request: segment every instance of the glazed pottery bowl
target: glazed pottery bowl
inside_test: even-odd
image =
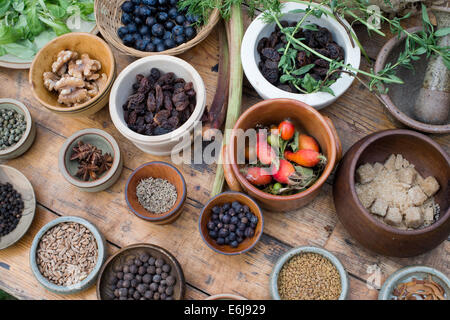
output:
[[[425,266],[410,266],[398,270],[388,277],[384,283],[379,293],[378,300],[395,300],[393,293],[394,290],[399,284],[411,281],[414,277],[418,280],[428,279],[431,275],[431,279],[439,284],[444,290],[446,299],[449,300],[450,298],[450,281],[448,277],[441,272],[433,268]]]
[[[423,56],[418,60],[411,62],[415,70],[399,67],[397,74],[404,82],[404,84],[391,84],[387,86],[389,90],[387,94],[382,94],[381,97],[387,110],[389,115],[396,125],[409,127],[415,130],[430,133],[450,133],[450,118],[447,124],[438,125],[428,124],[417,120],[414,111],[415,103],[419,95],[419,92],[422,87],[428,63],[428,59]],[[397,60],[397,58],[404,49],[405,43],[405,36],[400,37],[402,38],[394,37],[387,42],[382,48],[378,54],[374,69],[376,73],[382,70],[386,64]],[[412,34],[424,29],[421,27],[413,27],[406,30]]]
[[[48,223],[40,229],[34,238],[32,244],[30,251],[30,263],[32,271],[39,283],[48,290],[58,294],[73,294],[85,290],[94,284],[103,263],[106,257],[105,240],[95,225],[83,218],[72,216],[66,216],[64,217],[60,217]],[[82,225],[88,229],[95,238],[97,244],[98,252],[97,261],[95,266],[91,273],[86,278],[80,282],[69,286],[62,286],[54,284],[41,274],[37,262],[37,252],[41,239],[45,234],[48,231],[57,225],[62,223],[77,223]]]
[[[24,153],[30,148],[34,141],[36,134],[36,128],[29,111],[26,106],[22,103],[16,100],[12,99],[0,99],[0,109],[13,110],[20,114],[24,116],[27,125],[26,129],[21,138],[17,143],[4,150],[0,150],[0,160],[4,160],[17,158]]]
[[[180,300],[184,298],[186,284],[183,271],[178,261],[170,252],[163,248],[152,244],[140,243],[142,244],[134,244],[121,249],[108,258],[101,270],[97,282],[97,298],[100,300],[114,300],[114,293],[112,287],[112,282],[114,277],[114,273],[117,272],[118,267],[122,266],[128,262],[137,258],[141,255],[145,253],[152,256],[157,259],[160,258],[172,267],[169,275],[174,276],[176,279],[173,296],[174,300]]]
[[[341,281],[341,293],[338,300],[345,300],[347,296],[349,288],[348,276],[341,262],[330,252],[324,249],[317,247],[305,246],[303,247],[294,248],[288,251],[279,258],[274,267],[271,274],[270,279],[270,289],[271,295],[274,300],[282,300],[279,294],[278,285],[278,279],[280,272],[285,264],[292,258],[300,254],[307,253],[315,253],[321,255],[327,259],[335,266],[339,273]]]
[[[159,156],[166,156],[172,153],[177,153],[185,147],[189,147],[191,143],[191,139],[190,135],[193,130],[196,121],[200,120],[204,112],[206,100],[206,90],[202,79],[198,72],[188,63],[178,58],[170,56],[160,55],[142,58],[130,64],[120,73],[115,82],[111,91],[109,108],[112,121],[119,132],[144,152]],[[194,111],[188,120],[178,128],[171,132],[166,134],[155,136],[149,136],[137,133],[129,129],[124,119],[123,106],[133,91],[132,87],[136,80],[136,75],[141,74],[148,76],[152,68],[158,68],[162,73],[174,72],[177,77],[182,78],[187,82],[192,82],[196,95],[196,105]]]
[[[31,66],[29,74],[29,80],[34,97],[46,108],[51,111],[60,115],[76,117],[90,115],[100,110],[108,103],[110,91],[115,78],[116,69],[114,56],[111,49],[104,40],[94,35],[87,33],[68,33],[54,39],[44,46],[36,55]],[[57,58],[58,53],[63,50],[77,51],[79,55],[87,53],[91,59],[96,59],[101,63],[102,67],[99,73],[105,73],[108,78],[106,85],[95,97],[84,103],[77,106],[69,107],[59,103],[57,94],[53,92],[49,92],[45,87],[43,77],[44,72],[51,71],[51,67],[53,63]]]
[[[330,119],[321,115],[318,111],[302,102],[290,99],[272,99],[259,102],[244,112],[237,121],[232,132],[228,149],[230,162],[234,176],[244,190],[248,194],[260,203],[263,207],[272,211],[283,212],[297,209],[307,204],[317,196],[322,186],[331,173],[341,155],[341,144],[333,125]],[[312,136],[317,140],[322,152],[327,158],[328,162],[321,176],[311,187],[306,190],[293,195],[283,196],[266,193],[251,184],[240,171],[238,163],[238,152],[242,152],[242,150],[237,150],[237,142],[240,129],[244,131],[250,129],[254,129],[256,125],[268,125],[277,124],[289,117],[290,118],[294,125],[302,131]]]
[[[262,13],[254,20],[247,29],[243,38],[241,49],[241,58],[244,71],[247,78],[254,88],[263,99],[284,98],[294,99],[305,103],[317,109],[323,108],[329,105],[338,99],[352,84],[354,78],[348,74],[341,74],[340,78],[333,84],[330,87],[335,94],[334,96],[328,93],[322,92],[307,94],[296,94],[285,91],[278,88],[265,79],[258,67],[260,60],[260,56],[257,50],[258,43],[262,38],[270,36],[274,29],[276,23],[266,24],[262,19]],[[306,25],[312,23],[329,29],[335,42],[343,48],[345,52],[345,65],[349,64],[354,68],[358,69],[360,64],[360,49],[351,39],[346,29],[353,30],[348,22],[341,18],[345,27],[332,17],[323,15],[320,19],[312,15],[305,20]],[[309,5],[291,2],[288,2],[282,6],[281,12],[286,14],[282,16],[281,20],[285,20],[290,22],[299,21],[304,15],[304,13],[287,13],[293,10],[306,9]]]
[[[247,298],[237,295],[233,294],[229,294],[225,293],[226,294],[218,294],[210,296],[204,300],[248,300]]]
[[[174,222],[182,213],[185,200],[187,196],[187,190],[185,181],[183,176],[179,170],[171,164],[158,161],[154,161],[142,165],[134,170],[130,175],[127,181],[125,189],[125,197],[129,208],[134,214],[143,219],[156,224],[166,224]],[[136,194],[136,190],[137,186],[141,180],[151,178],[158,178],[166,180],[176,187],[177,194],[177,198],[175,203],[171,209],[164,213],[157,214],[147,211],[140,203]]]
[[[0,165],[0,184],[10,183],[17,192],[21,194],[24,205],[23,212],[18,224],[14,230],[5,236],[0,236],[0,250],[8,247],[19,241],[29,228],[33,220],[36,207],[36,201],[34,191],[32,186],[28,179],[19,171],[12,167],[4,165]]]
[[[438,144],[425,135],[409,130],[398,129],[378,132],[363,138],[352,146],[344,157],[336,173],[333,189],[334,202],[339,219],[350,234],[363,246],[375,252],[386,256],[405,257],[415,256],[426,252],[437,246],[449,236],[450,230],[450,214],[449,205],[450,157]],[[434,196],[435,201],[440,207],[440,215],[438,220],[429,226],[415,230],[401,230],[383,223],[376,218],[361,205],[355,190],[355,170],[361,165],[366,163],[383,162],[392,154],[400,154],[416,167],[415,168],[423,177],[434,176],[439,183],[440,189]]]
[[[228,191],[217,195],[209,200],[202,209],[199,219],[199,229],[202,239],[208,246],[208,247],[217,252],[226,255],[235,255],[244,253],[252,249],[258,242],[263,232],[264,224],[264,220],[261,208],[259,206],[252,198],[240,192]],[[227,203],[231,203],[237,201],[243,205],[247,205],[252,213],[253,214],[258,217],[258,223],[255,229],[254,236],[250,238],[246,238],[235,249],[228,245],[218,245],[214,239],[210,237],[207,226],[212,214],[212,208],[216,206],[221,206]]]
[[[104,190],[112,186],[119,179],[123,166],[123,158],[116,140],[109,134],[102,130],[91,128],[93,129],[84,129],[77,132],[67,139],[60,150],[58,159],[59,169],[61,173],[67,181],[81,190],[89,192],[96,192]],[[71,156],[73,152],[73,148],[77,147],[79,141],[95,146],[101,150],[103,155],[109,153],[113,158],[113,162],[111,168],[107,171],[103,173],[95,180],[84,181],[81,177],[75,176],[78,170],[79,164],[77,160],[70,160]]]

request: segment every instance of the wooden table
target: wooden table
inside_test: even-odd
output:
[[[25,174],[34,187],[38,203],[35,219],[29,231],[17,244],[0,252],[0,288],[21,299],[96,299],[95,286],[82,293],[66,296],[54,294],[42,288],[32,274],[29,263],[29,250],[34,236],[43,225],[59,216],[72,215],[84,217],[97,225],[107,240],[109,254],[129,244],[144,242],[160,245],[173,253],[182,265],[187,283],[186,299],[204,299],[209,295],[221,293],[235,293],[251,299],[269,299],[269,275],[278,257],[292,247],[307,245],[324,247],[337,255],[349,273],[350,283],[349,299],[376,299],[379,291],[366,285],[366,281],[374,278],[373,268],[378,266],[381,273],[381,282],[397,269],[407,265],[420,264],[435,267],[450,276],[450,241],[446,241],[430,252],[411,259],[388,258],[369,252],[356,243],[337,220],[332,198],[332,177],[324,186],[319,196],[307,206],[296,211],[283,214],[264,211],[265,223],[264,234],[255,248],[248,253],[238,256],[226,256],[215,253],[206,246],[200,236],[197,225],[198,217],[203,204],[208,200],[215,173],[215,165],[178,165],[187,182],[188,196],[182,216],[172,225],[158,226],[139,219],[128,210],[124,197],[125,182],[132,170],[145,162],[155,160],[170,161],[170,158],[156,157],[143,153],[117,131],[111,121],[107,107],[89,118],[72,119],[64,118],[47,111],[33,98],[28,81],[28,71],[11,70],[0,68],[0,97],[16,98],[26,104],[37,124],[37,137],[31,149],[20,158],[6,162]],[[117,139],[124,157],[124,169],[118,182],[108,190],[94,194],[81,192],[69,184],[58,171],[57,155],[65,139],[77,131],[86,128],[100,128],[110,133]],[[321,111],[333,120],[341,139],[345,151],[358,140],[371,133],[395,127],[386,115],[380,102],[357,81],[336,103]],[[216,28],[204,42],[179,57],[195,66],[200,73],[207,87],[207,104],[211,103],[215,91],[217,76],[214,66],[218,63],[218,36]],[[356,30],[371,58],[375,59],[384,40],[377,37],[369,39],[365,31]],[[261,100],[249,84],[244,82],[243,110]],[[119,72],[135,59],[115,52]],[[450,135],[432,136],[448,152],[450,148]],[[368,68],[368,63],[362,59],[363,68]],[[409,24],[417,23],[413,19]]]

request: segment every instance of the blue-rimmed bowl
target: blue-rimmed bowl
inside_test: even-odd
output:
[[[186,184],[183,176],[179,170],[169,163],[158,161],[145,163],[134,170],[128,178],[125,189],[125,197],[129,208],[134,214],[143,219],[156,224],[168,224],[173,222],[181,215],[183,207],[187,194]],[[166,212],[162,213],[153,213],[146,210],[139,202],[136,193],[136,188],[140,181],[152,177],[166,180],[176,187],[177,195],[177,199],[173,207]]]
[[[85,219],[73,216],[65,216],[53,220],[40,229],[34,238],[32,244],[30,251],[30,263],[32,271],[40,284],[50,291],[59,294],[73,294],[85,290],[95,283],[96,279],[106,257],[105,240],[95,225],[94,225]],[[96,265],[90,274],[85,279],[78,283],[68,286],[60,286],[53,283],[43,276],[39,270],[36,259],[37,249],[43,235],[48,231],[57,225],[63,223],[68,223],[70,222],[79,223],[87,228],[93,235],[97,243],[98,252]]]
[[[300,254],[307,253],[315,253],[321,255],[327,259],[335,266],[338,271],[340,275],[341,285],[341,293],[338,299],[341,300],[345,300],[347,296],[349,288],[348,275],[339,259],[330,252],[322,248],[310,246],[305,246],[301,247],[294,248],[288,251],[279,258],[274,267],[270,277],[270,289],[271,295],[274,300],[281,300],[279,293],[278,286],[278,282],[279,274],[285,264],[293,257]]]
[[[225,255],[234,255],[241,254],[250,250],[257,244],[263,232],[264,222],[262,211],[258,204],[250,197],[243,193],[232,191],[228,191],[217,195],[208,201],[202,210],[199,219],[199,229],[201,236],[204,241],[212,250]],[[218,245],[214,239],[209,236],[207,225],[212,214],[212,208],[215,206],[221,206],[227,203],[232,203],[233,201],[237,201],[242,205],[247,205],[252,213],[258,217],[258,223],[255,229],[254,235],[250,238],[245,238],[235,249],[228,245]]]
[[[445,292],[446,299],[449,300],[450,298],[450,281],[448,277],[441,272],[433,268],[425,266],[410,266],[398,270],[388,277],[384,283],[379,293],[378,300],[394,300],[393,292],[396,287],[401,283],[409,282],[414,278],[421,280],[426,279],[431,275],[432,280],[436,282],[441,285]]]

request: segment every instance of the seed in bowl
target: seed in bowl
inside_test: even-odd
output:
[[[4,150],[9,148],[13,146],[20,140],[24,133],[26,129],[27,124],[24,116],[16,111],[11,109],[0,109],[0,150]]]
[[[14,231],[18,224],[22,216],[24,205],[21,194],[16,191],[10,183],[2,184],[0,182],[0,237],[4,236]]]
[[[44,85],[49,92],[58,92],[58,102],[69,107],[76,106],[84,103],[97,96],[99,92],[105,88],[107,81],[107,77],[105,73],[100,74],[101,64],[98,60],[92,59],[85,53],[80,55],[76,51],[64,50],[58,53],[57,60],[52,64],[51,71],[43,73]]]
[[[136,195],[140,204],[149,212],[158,214],[167,212],[173,207],[176,201],[177,197],[177,192],[175,186],[165,179],[149,177],[140,181],[136,188]]]
[[[36,255],[36,260],[40,273],[51,282],[60,286],[68,286],[76,284],[86,279],[93,270],[97,262],[98,254],[98,248],[96,240],[93,234],[84,226],[78,223],[70,222],[58,224],[46,232],[40,239]]]
[[[306,252],[295,255],[283,265],[278,277],[278,288],[279,294],[282,300],[337,300],[341,293],[342,288],[340,275],[336,267],[326,258],[318,253]]]
[[[157,68],[152,68],[149,75],[147,77],[141,74],[137,75],[135,84],[133,86],[133,94],[129,96],[127,102],[123,105],[124,115],[124,119],[130,129],[140,134],[151,136],[166,134],[176,129],[185,123],[189,118],[193,112],[196,106],[196,93],[192,82],[187,82],[181,78],[177,78],[173,72],[162,74]]]
[[[95,146],[84,142],[80,140],[77,144],[77,146],[73,148],[72,153],[70,159],[72,161],[78,161],[79,165],[76,175],[85,181],[98,179],[102,174],[106,172],[111,168],[114,159],[109,153],[103,154],[101,150]]]

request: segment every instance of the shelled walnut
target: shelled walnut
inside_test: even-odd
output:
[[[84,103],[98,95],[105,87],[108,79],[105,73],[100,74],[101,64],[98,60],[92,59],[85,53],[80,55],[76,52],[68,50],[64,50],[58,53],[57,59],[52,65],[52,70],[43,74],[44,86],[50,91],[56,91],[58,94],[58,102],[70,107],[79,105]]]

